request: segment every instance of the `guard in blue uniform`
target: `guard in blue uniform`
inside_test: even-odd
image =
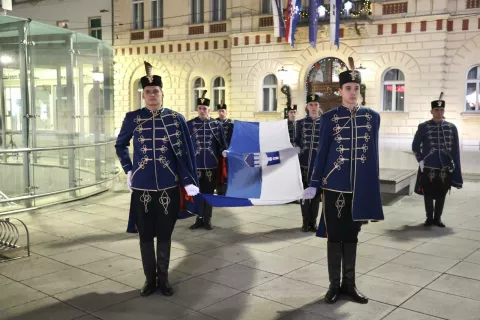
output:
[[[170,257],[171,237],[179,213],[184,189],[189,196],[194,196],[199,192],[196,171],[193,146],[189,137],[189,132],[184,118],[181,114],[163,107],[163,100],[162,81],[160,76],[152,75],[152,67],[149,63],[145,62],[147,76],[140,78],[143,89],[142,97],[145,101],[146,107],[127,113],[124,120],[115,145],[116,152],[124,171],[127,175],[127,184],[132,193],[131,202],[131,218],[129,222],[129,233],[137,229],[139,234],[141,255],[146,281],[141,291],[141,296],[147,296],[155,292],[157,288],[165,295],[172,295],[173,291],[168,280],[168,270]],[[133,163],[130,157],[128,148],[133,137]],[[158,238],[155,258],[154,237]]]
[[[313,198],[320,187],[323,191],[323,210],[316,236],[328,238],[327,251],[330,286],[325,298],[326,303],[333,303],[337,301],[340,294],[347,294],[355,301],[361,303],[367,303],[368,299],[359,292],[355,284],[355,270],[358,235],[363,221],[384,219],[381,201],[379,175],[378,140],[380,121],[380,115],[371,109],[359,106],[358,101],[360,95],[361,73],[355,69],[353,59],[349,59],[351,71],[345,71],[340,74],[340,93],[342,97],[342,105],[330,110],[322,115],[319,125],[320,143],[309,187],[304,191],[304,198]],[[343,265],[343,276],[341,284],[341,269]]]
[[[443,92],[439,99],[431,102],[431,109],[432,119],[419,125],[412,144],[412,149],[419,164],[419,167],[415,192],[424,196],[426,216],[425,226],[435,225],[441,227],[446,227],[441,220],[446,195],[452,186],[458,189],[462,188],[463,182],[461,170],[459,138],[457,129],[455,125],[444,120],[445,101],[442,100]]]
[[[200,192],[206,194],[213,194],[217,184],[217,168],[225,163],[221,153],[226,149],[226,143],[223,128],[220,122],[214,119],[210,118],[210,100],[205,97],[206,89],[201,98],[197,98],[197,105],[198,117],[188,121],[187,123],[190,134],[195,150],[195,155],[199,182]],[[196,206],[198,215],[195,223],[189,229],[196,229],[203,226],[206,230],[211,230],[212,206],[202,199],[198,199]]]
[[[296,130],[294,143],[298,150],[299,154],[299,159],[302,176],[302,181],[305,189],[309,186],[314,164],[318,149],[319,139],[319,129],[318,125],[321,113],[320,104],[320,97],[315,94],[307,95],[307,104],[306,108],[309,115],[304,118],[297,121],[295,125]],[[321,198],[320,189],[313,199],[303,200],[300,202],[303,221],[301,230],[304,232],[317,232],[317,220]]]
[[[296,129],[295,129],[297,110],[297,105],[293,105],[293,107],[289,106],[287,106],[287,115],[288,129],[290,141],[293,146],[295,143],[295,137]]]
[[[217,105],[217,109],[219,117],[216,120],[220,122],[222,125],[224,132],[226,143],[226,149],[230,146],[231,139],[233,134],[234,126],[234,121],[228,118],[227,106],[222,99],[220,104]],[[227,188],[227,182],[224,178],[222,172],[217,172],[217,195],[225,195]]]

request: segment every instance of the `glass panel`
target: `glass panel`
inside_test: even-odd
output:
[[[98,28],[101,27],[101,18],[92,18],[94,19],[90,19],[90,27],[94,28]]]
[[[262,0],[262,14],[272,14],[272,7],[271,0]]]
[[[277,79],[275,75],[271,74],[269,75],[267,75],[264,79],[264,85],[276,85],[277,83]]]
[[[217,77],[214,82],[214,87],[223,87],[225,86],[225,82],[223,78],[221,77]]]
[[[134,3],[133,5],[132,12],[132,30],[139,29],[138,22],[138,9],[139,11],[138,3]]]
[[[393,109],[392,103],[393,85],[384,85],[383,100],[383,110],[386,111],[392,111]]]
[[[268,88],[264,88],[263,91],[263,111],[270,111],[269,108],[269,100],[270,102],[269,93],[270,93]]]
[[[273,111],[277,111],[277,99],[276,88],[273,88],[271,92],[271,93],[273,97]]]
[[[194,83],[194,87],[197,88],[201,88],[205,87],[205,80],[204,82],[203,78],[197,78]]]
[[[143,29],[144,27],[144,3],[142,2],[143,3],[139,3],[139,19],[138,23],[139,29]]]
[[[384,81],[404,81],[404,73],[397,69],[392,69],[388,71],[387,71],[384,76]]]
[[[397,85],[395,86],[396,90],[396,111],[404,111],[404,101],[405,89],[404,85]]]
[[[467,83],[466,102],[466,111],[473,111],[478,110],[478,102],[479,102],[478,98],[479,92],[477,92],[477,83]]]
[[[158,26],[158,1],[152,0],[151,4],[152,20],[152,28],[157,28]]]
[[[480,75],[478,71],[479,67],[476,66],[469,70],[467,77],[468,80],[476,80],[479,75]]]

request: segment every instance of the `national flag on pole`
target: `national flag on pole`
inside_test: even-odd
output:
[[[285,37],[285,22],[283,16],[282,9],[283,9],[281,0],[271,0],[272,2],[273,19],[274,27],[274,33],[275,37],[281,37],[281,38]]]
[[[303,190],[299,161],[297,151],[291,144],[289,140],[287,120],[283,120],[271,122],[243,122],[236,119],[231,144],[228,150],[228,179],[226,196],[221,196],[201,194],[204,199],[214,207],[238,207],[260,205],[274,205],[288,203],[302,198]]]
[[[286,40],[293,48],[294,44],[294,38],[296,27],[300,18],[301,2],[301,0],[288,0],[288,3],[286,13]]]
[[[318,27],[319,12],[320,6],[321,6],[323,1],[321,0],[310,0],[309,15],[309,41],[312,47],[315,48],[317,39]]]
[[[330,42],[334,45],[336,45],[338,49],[339,47],[340,25],[340,16],[341,0],[331,0],[330,5]]]

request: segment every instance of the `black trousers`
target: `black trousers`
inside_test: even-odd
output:
[[[342,242],[345,243],[358,243],[358,234],[360,231],[362,223],[353,220],[352,213],[353,195],[350,193],[343,193],[325,190],[323,192],[323,201],[325,221],[326,224],[328,241],[338,243]]]
[[[222,195],[222,196],[226,195],[227,186],[226,182],[225,184],[218,184],[216,188],[217,192],[217,195]]]
[[[149,191],[134,190],[132,198],[133,203],[132,206],[136,213],[136,220],[137,228],[139,232],[140,242],[152,242],[156,236],[158,242],[163,241],[170,241],[173,230],[176,223],[180,207],[180,193],[179,188],[175,187],[167,190],[153,192]]]
[[[217,168],[213,169],[198,169],[199,185],[200,192],[206,194],[213,194],[216,187],[217,186],[216,181],[216,174]],[[211,219],[212,215],[212,206],[202,199],[198,204],[199,208],[203,214],[203,218]]]
[[[446,195],[437,195],[436,197],[427,195],[424,195],[424,199],[426,214],[427,219],[430,220],[440,220],[443,210],[446,197]]]
[[[314,198],[307,200],[301,200],[300,203],[303,221],[303,223],[312,226],[316,225],[316,223],[319,211],[321,199],[321,191],[319,188]],[[304,189],[308,188],[308,186],[309,185],[304,183]]]
[[[140,248],[144,272],[147,282],[150,286],[154,286],[157,280],[162,282],[168,278],[168,274],[171,246],[171,236],[176,223],[180,208],[180,192],[177,186],[170,189],[159,191],[146,191],[134,190],[132,196],[132,207],[136,214],[136,223],[139,234],[140,242]],[[157,246],[155,255],[154,238],[157,237]]]

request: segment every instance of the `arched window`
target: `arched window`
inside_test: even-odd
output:
[[[277,111],[277,79],[275,75],[271,74],[269,75],[268,75],[264,78],[262,87],[263,91],[263,111],[269,112]]]
[[[196,78],[193,83],[193,93],[192,95],[194,100],[193,101],[193,109],[194,111],[197,110],[197,106],[196,103],[197,99],[201,97],[204,90],[206,90],[204,78]]]
[[[466,84],[466,95],[465,99],[466,107],[466,111],[480,111],[480,66],[475,66],[470,69],[467,75]]]
[[[217,106],[222,100],[225,101],[225,82],[223,78],[221,77],[216,77],[213,83],[213,108],[215,111]]]
[[[320,105],[321,109],[325,112],[341,104],[342,102],[339,92],[339,74],[347,69],[346,64],[340,59],[333,57],[326,57],[313,64],[308,74],[306,81],[306,91],[310,93],[314,93],[319,95],[321,99]]]
[[[405,79],[404,75],[402,71],[398,69],[389,69],[384,73],[382,81],[383,83],[383,111],[397,111],[404,112],[405,87]]]

